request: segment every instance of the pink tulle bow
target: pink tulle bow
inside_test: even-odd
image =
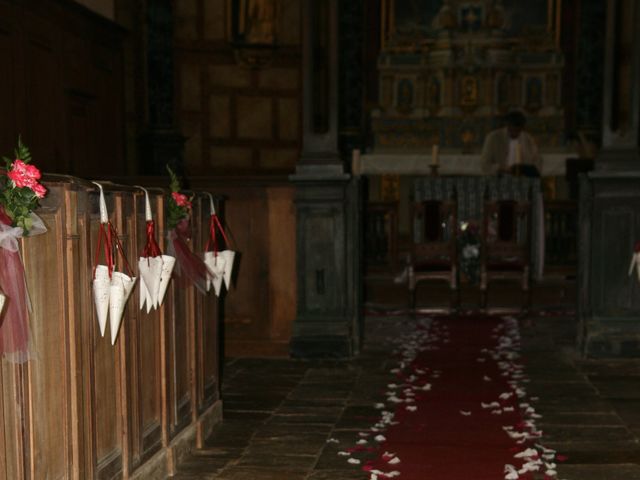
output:
[[[200,257],[199,257],[192,252],[188,244],[189,238],[189,221],[183,218],[174,229],[170,230],[169,235],[170,242],[169,245],[170,249],[169,254],[176,257],[176,267],[173,272],[183,283],[188,280],[202,293],[206,293],[206,281],[208,275],[213,275]]]

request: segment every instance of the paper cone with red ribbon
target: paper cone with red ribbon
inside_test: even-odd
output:
[[[138,187],[144,191],[145,195],[146,243],[138,262],[139,271],[141,279],[140,308],[142,309],[146,303],[147,313],[153,308],[157,308],[161,305],[175,262],[173,258],[162,254],[155,235],[155,223],[153,219],[149,198],[147,190],[142,187]],[[166,279],[162,295],[160,293],[163,277]]]
[[[100,222],[93,274],[93,292],[101,335],[105,334],[108,313],[112,345],[115,344],[120,327],[122,318],[127,301],[134,287],[136,279],[132,272],[116,230],[109,220],[103,190],[100,184],[93,182],[100,190],[99,204],[100,208]],[[129,275],[115,270],[118,253]],[[98,263],[101,250],[103,252],[106,265]]]
[[[206,245],[204,254],[205,262],[209,268],[210,272],[210,276],[207,280],[207,284],[213,284],[216,295],[219,296],[223,280],[227,289],[231,288],[231,279],[235,257],[235,252],[229,249],[229,243],[228,238],[216,212],[212,195],[208,193],[210,200],[210,210],[209,237]],[[223,238],[225,249],[220,251],[220,246],[218,234]]]
[[[112,345],[114,345],[120,328],[125,306],[136,282],[136,277],[131,277],[121,272],[114,271],[112,275],[110,286],[109,310],[111,341]]]
[[[163,300],[168,287],[169,282],[176,262],[176,258],[172,256],[166,255],[161,255],[162,261],[162,266],[161,270],[159,286],[158,295],[158,305],[162,305]]]
[[[216,296],[219,296],[224,276],[224,267],[225,259],[220,255],[215,256],[214,251],[206,251],[204,254],[204,260],[212,275],[209,275],[207,279],[207,291],[210,290],[211,285],[213,285]]]
[[[105,333],[109,310],[110,284],[110,280],[108,267],[104,265],[96,265],[94,273],[93,284],[94,301],[96,306],[96,311],[98,319],[101,336]]]
[[[141,274],[140,275],[139,301],[140,311],[146,306],[146,312],[149,313],[153,306],[153,302]]]

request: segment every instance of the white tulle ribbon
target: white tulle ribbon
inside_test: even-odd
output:
[[[16,252],[19,250],[18,239],[23,237],[24,233],[22,227],[13,227],[0,222],[0,247],[12,252]],[[44,233],[48,230],[47,229],[41,218],[34,213],[30,213],[30,217],[33,225],[26,236],[33,236]]]
[[[17,252],[19,248],[18,243],[18,238],[21,238],[23,235],[23,229],[20,227],[12,227],[3,223],[0,223],[0,247],[5,249],[11,252]]]

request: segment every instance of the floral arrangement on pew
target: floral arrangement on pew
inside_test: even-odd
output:
[[[170,183],[171,195],[168,199],[167,221],[169,232],[169,255],[176,257],[176,265],[173,272],[183,285],[190,281],[201,293],[206,293],[206,282],[213,274],[201,258],[193,253],[189,246],[190,238],[190,219],[192,211],[192,198],[180,192],[181,188],[179,179],[167,164],[167,169],[170,176]]]
[[[459,255],[459,264],[460,270],[469,280],[470,284],[476,284],[479,282],[480,270],[480,246],[481,242],[479,228],[475,223],[463,221],[459,223],[458,241]]]
[[[30,306],[23,263],[20,255],[18,239],[46,232],[46,227],[40,218],[33,212],[47,193],[47,189],[39,182],[41,174],[38,168],[30,164],[32,158],[28,147],[18,138],[18,145],[14,152],[13,159],[3,157],[6,164],[6,176],[0,176],[0,289],[0,353],[11,362],[21,363],[29,360],[29,316]],[[10,300],[7,304],[4,309],[6,297]]]

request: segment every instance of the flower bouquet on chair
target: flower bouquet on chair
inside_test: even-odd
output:
[[[153,219],[148,193],[146,189],[139,187],[144,191],[145,199],[146,243],[138,262],[138,267],[140,278],[140,310],[146,305],[146,310],[148,314],[152,308],[156,309],[162,304],[176,261],[175,257],[167,255],[163,255],[156,240],[155,231],[155,223]]]
[[[219,296],[223,281],[228,291],[231,285],[231,277],[236,253],[228,248],[229,242],[223,227],[216,212],[213,197],[208,193],[210,200],[210,213],[209,236],[207,243],[205,247],[204,258],[205,263],[210,270],[210,274],[207,280],[206,286],[207,292],[213,284],[216,296]],[[218,239],[218,232],[224,241],[225,250],[220,250],[220,245]]]
[[[167,167],[171,179],[170,186],[172,193],[168,200],[168,215],[167,222],[169,230],[169,253],[176,258],[176,266],[174,273],[179,281],[183,284],[190,282],[202,293],[206,293],[206,281],[212,274],[207,266],[200,257],[194,254],[189,246],[190,234],[191,199],[180,192],[180,181],[168,165]]]
[[[7,172],[5,177],[0,177],[0,350],[3,356],[12,362],[21,363],[29,360],[29,312],[31,308],[26,283],[24,267],[20,255],[18,239],[47,232],[43,222],[33,211],[48,191],[39,182],[41,174],[37,167],[30,164],[31,156],[29,149],[19,139],[17,148],[14,152],[14,160],[4,157]]]
[[[460,272],[465,275],[471,284],[478,284],[480,275],[480,235],[478,227],[473,223],[464,221],[459,223],[458,241],[459,251],[459,258]]]
[[[93,290],[101,336],[105,335],[107,315],[110,321],[111,342],[113,346],[117,338],[126,304],[133,290],[136,281],[115,228],[109,220],[103,190],[100,184],[93,182],[99,187],[100,193],[99,203],[100,209],[100,223],[93,272]],[[119,254],[128,274],[116,270],[116,262]],[[98,264],[101,249],[103,249],[105,264]]]

